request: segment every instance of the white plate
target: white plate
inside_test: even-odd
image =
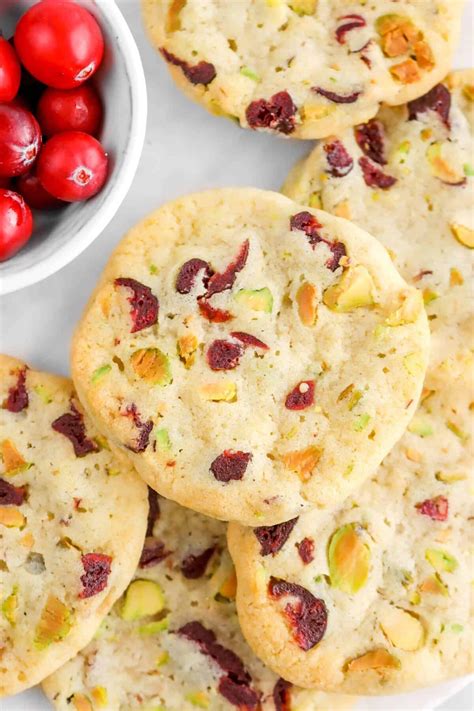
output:
[[[149,106],[147,135],[141,160],[133,185],[115,217],[100,237],[80,256],[60,272],[41,283],[0,299],[0,350],[24,358],[37,367],[67,374],[70,337],[75,324],[109,254],[126,230],[147,213],[169,199],[204,188],[234,185],[279,189],[289,169],[297,158],[307,152],[310,143],[279,140],[273,137],[240,130],[230,121],[208,115],[204,109],[188,101],[174,86],[162,61],[147,43],[140,21],[138,0],[119,0],[119,4],[133,33],[141,54],[148,85]],[[357,711],[426,711],[440,707],[451,708],[444,703],[468,683],[469,679],[458,679],[451,682],[410,694],[359,700]],[[33,690],[0,703],[1,711],[50,711],[51,707],[38,690]],[[469,67],[472,63],[472,27],[474,0],[469,0],[463,25],[463,41],[455,62],[455,67]],[[455,711],[469,711],[473,705],[468,702],[462,708],[450,707]]]

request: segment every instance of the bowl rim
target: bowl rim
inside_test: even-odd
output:
[[[115,215],[129,190],[137,170],[145,139],[147,116],[147,93],[145,75],[139,51],[131,31],[121,11],[114,0],[95,0],[100,10],[107,18],[114,30],[121,46],[127,75],[130,80],[131,105],[132,109],[128,144],[125,148],[119,176],[103,204],[70,239],[67,243],[43,260],[16,273],[0,275],[0,295],[11,293],[32,285],[52,275],[74,260],[98,237]]]

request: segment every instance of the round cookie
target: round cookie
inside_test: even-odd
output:
[[[234,119],[242,126],[298,138],[321,138],[373,117],[382,102],[397,105],[421,96],[443,78],[449,70],[459,31],[463,0],[376,0],[352,4],[342,0],[207,0],[142,0],[143,18],[150,40],[166,61],[175,81],[189,97],[202,104],[213,113]]]
[[[140,567],[125,594],[108,615],[94,640],[73,659],[44,682],[44,689],[57,711],[91,711],[96,708],[129,711],[133,709],[165,709],[169,711],[193,711],[200,708],[210,711],[230,711],[237,708],[267,711],[314,711],[346,709],[353,705],[350,698],[295,688],[272,673],[253,655],[240,632],[235,605],[235,577],[232,564],[225,546],[225,525],[185,509],[167,500],[160,500],[155,524],[151,518]]]
[[[88,643],[103,619],[132,577],[143,546],[147,505],[147,488],[127,462],[112,456],[106,440],[97,434],[77,400],[70,380],[32,370],[22,361],[6,356],[0,356],[0,655],[0,697],[17,693],[39,682],[63,664]],[[124,537],[124,523],[130,519],[134,522]]]
[[[275,672],[300,685],[339,693],[370,694],[398,693],[472,672],[472,607],[471,596],[472,562],[468,541],[472,540],[472,454],[473,354],[470,344],[429,372],[421,405],[406,434],[385,460],[374,479],[364,484],[336,513],[307,514],[280,526],[246,530],[232,523],[229,528],[229,545],[236,567],[238,583],[237,603],[242,630],[253,649]]]
[[[309,509],[336,505],[372,473],[403,432],[414,411],[427,361],[428,329],[419,291],[404,284],[380,243],[351,224],[321,211],[307,210],[279,194],[250,189],[229,189],[196,194],[167,204],[133,228],[114,252],[75,333],[72,356],[73,377],[81,399],[102,431],[123,449],[146,482],[161,494],[203,514],[251,525],[278,523]]]
[[[472,317],[473,307],[472,274],[474,235],[473,187],[474,177],[474,70],[455,71],[425,96],[405,106],[383,108],[374,120],[332,137],[317,146],[308,157],[292,170],[283,189],[286,194],[304,204],[316,205],[334,214],[346,217],[378,238],[390,252],[396,266],[407,281],[422,289],[433,337],[433,358],[444,351],[447,340],[457,348],[459,324]]]

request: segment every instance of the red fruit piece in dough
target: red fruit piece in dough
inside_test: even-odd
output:
[[[170,555],[170,551],[165,550],[165,544],[152,536],[148,536],[145,540],[139,563],[140,568],[144,569],[152,567],[158,564]]]
[[[240,359],[244,351],[242,345],[219,339],[212,342],[207,351],[207,358],[210,368],[215,371],[222,370],[230,370],[235,368],[239,365]]]
[[[206,285],[208,279],[213,273],[208,263],[198,258],[194,258],[185,262],[182,266],[177,277],[175,286],[179,294],[189,294],[195,285],[196,278],[200,272],[204,272],[202,276],[203,281]]]
[[[79,412],[72,402],[71,405],[71,412],[64,414],[52,422],[52,429],[68,438],[72,444],[76,457],[82,457],[92,452],[96,452],[99,448],[95,442],[87,437],[82,413]]]
[[[23,504],[26,496],[27,488],[26,486],[16,487],[0,477],[0,505],[5,506],[10,505],[19,506]]]
[[[282,678],[279,678],[274,687],[272,696],[275,707],[275,711],[292,711],[291,706],[291,694],[290,689],[292,688],[292,684]]]
[[[434,111],[449,130],[450,125],[449,118],[451,104],[451,94],[444,84],[438,84],[424,95],[408,103],[409,120],[413,120],[418,119],[419,114],[429,111]]]
[[[134,445],[127,445],[127,448],[136,453],[139,453],[145,451],[149,443],[150,434],[153,427],[153,421],[150,420],[143,422],[135,404],[133,403],[126,408],[125,415],[131,418],[139,432],[138,437]]]
[[[281,549],[288,539],[299,517],[297,517],[286,522],[270,526],[262,526],[254,528],[253,532],[260,544],[260,555],[265,556],[270,555],[275,556]]]
[[[326,153],[326,159],[329,167],[328,172],[334,177],[342,177],[348,174],[353,169],[353,160],[340,140],[335,140],[324,145],[324,150]]]
[[[314,549],[315,545],[313,539],[306,537],[301,541],[296,544],[297,549],[300,557],[302,561],[305,565],[309,564],[314,558]]]
[[[252,335],[244,332],[231,332],[231,336],[242,343],[246,347],[248,346],[265,350],[269,350],[269,347],[259,339]]]
[[[249,241],[245,240],[240,247],[236,257],[228,265],[222,273],[214,273],[209,279],[207,286],[206,298],[209,298],[213,295],[229,289],[234,285],[236,279],[236,275],[245,267],[249,252]]]
[[[356,29],[366,26],[366,22],[364,18],[360,15],[356,14],[350,14],[338,18],[338,20],[345,21],[345,22],[336,28],[335,34],[337,41],[341,44],[345,44],[346,40],[345,36],[347,32]]]
[[[416,507],[420,514],[428,516],[433,520],[440,521],[444,521],[448,518],[449,506],[448,499],[441,495],[435,497],[416,504]]]
[[[280,579],[271,577],[268,587],[269,596],[277,600],[283,597],[290,597],[294,600],[285,604],[284,613],[291,626],[293,638],[301,649],[307,651],[320,642],[326,631],[328,615],[326,606],[323,600],[317,598],[303,586]]]
[[[159,303],[157,297],[153,295],[149,287],[131,278],[121,278],[115,279],[115,286],[122,286],[132,290],[132,295],[127,299],[131,305],[130,315],[132,320],[132,326],[131,333],[137,332],[156,324],[159,310]]]
[[[213,307],[206,299],[202,298],[198,298],[198,306],[200,313],[204,318],[210,322],[215,323],[223,323],[232,320],[234,317],[229,311]]]
[[[356,141],[360,148],[366,156],[378,164],[383,165],[387,163],[384,153],[385,148],[384,143],[384,127],[381,121],[375,119],[371,119],[367,123],[356,126],[354,130]]]
[[[332,257],[326,261],[326,267],[334,272],[340,265],[342,257],[346,256],[346,250],[345,245],[341,242],[335,242],[331,243],[327,243],[329,248],[332,253]]]
[[[265,128],[271,129],[287,135],[291,134],[294,130],[295,126],[295,116],[297,109],[290,95],[287,91],[282,91],[277,93],[267,100],[261,98],[250,103],[246,110],[246,117],[249,125],[252,129]]]
[[[211,657],[224,673],[220,680],[218,687],[219,692],[231,703],[238,706],[241,710],[248,709],[256,709],[259,701],[259,696],[251,687],[252,680],[240,658],[231,650],[219,644],[213,631],[206,628],[199,621],[193,621],[186,624],[177,630],[178,634],[199,645],[201,653]]]
[[[29,403],[29,397],[26,388],[26,368],[23,368],[18,371],[17,382],[15,385],[9,388],[8,395],[4,401],[2,406],[10,412],[17,413],[27,408]]]
[[[320,87],[313,87],[312,89],[318,94],[323,96],[329,100],[335,103],[342,104],[350,104],[355,102],[358,98],[361,93],[362,92],[358,91],[345,95],[338,94],[329,90],[326,90]]]
[[[99,593],[107,587],[108,580],[111,570],[112,557],[98,553],[87,553],[81,557],[82,564],[85,572],[80,579],[84,588],[78,596],[82,599],[88,598]]]
[[[312,379],[307,381],[302,381],[296,385],[294,389],[287,395],[285,402],[285,407],[290,410],[302,410],[314,405],[314,399],[315,383]]]
[[[192,65],[173,54],[164,48],[161,48],[161,53],[167,62],[182,69],[183,73],[190,82],[195,85],[201,84],[206,86],[211,83],[216,76],[216,70],[214,64],[204,61],[200,61],[197,65]]]
[[[362,170],[364,180],[368,187],[377,187],[384,190],[388,189],[397,182],[397,178],[386,174],[376,166],[366,157],[361,157],[358,162]]]
[[[199,554],[191,554],[184,558],[180,567],[181,571],[185,578],[190,579],[198,579],[205,573],[208,563],[212,556],[215,550],[215,546],[213,546],[206,549]]]
[[[148,537],[153,536],[153,531],[155,522],[159,519],[160,513],[160,509],[158,497],[158,493],[149,487],[148,488],[148,503],[149,507],[148,512],[147,527],[146,536]]]
[[[210,465],[210,469],[217,481],[226,482],[233,480],[242,480],[249,463],[252,458],[252,454],[247,452],[239,451],[226,450],[216,458]]]
[[[320,242],[325,241],[323,237],[319,234],[319,229],[323,227],[318,221],[316,217],[307,211],[303,211],[294,215],[290,219],[290,228],[292,231],[297,230],[303,231],[306,235],[310,244],[314,248]]]

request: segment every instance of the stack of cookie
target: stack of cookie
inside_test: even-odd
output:
[[[242,126],[296,137],[322,139],[288,177],[282,195],[250,188],[216,190],[188,196],[160,208],[129,232],[111,257],[77,327],[72,348],[72,381],[39,373],[14,358],[1,357],[0,583],[1,629],[0,695],[10,695],[41,681],[53,707],[62,711],[155,711],[222,710],[314,711],[350,708],[361,694],[399,694],[471,671],[470,550],[473,378],[471,253],[474,246],[472,186],[474,71],[448,73],[460,23],[462,2],[387,0],[351,3],[341,0],[143,0],[145,25],[179,85],[213,112],[236,119]]]

